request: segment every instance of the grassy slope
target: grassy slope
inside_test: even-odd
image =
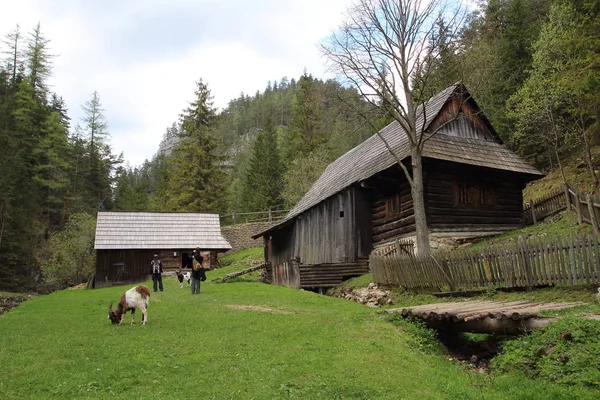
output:
[[[564,171],[566,180],[573,186],[585,192],[592,191],[592,179],[584,161],[583,155],[576,155],[564,161]],[[555,170],[548,173],[543,179],[530,183],[524,191],[524,199],[527,203],[530,199],[537,200],[552,192],[561,189],[563,184],[563,179],[559,171]],[[600,146],[596,146],[592,148],[592,156],[596,166],[600,169]]]
[[[111,326],[106,317],[106,303],[119,297],[123,287],[89,290],[66,290],[30,300],[0,318],[0,398],[121,398],[288,399],[390,399],[409,398],[432,399],[532,399],[552,397],[558,399],[593,398],[598,392],[582,390],[574,391],[508,374],[492,380],[459,369],[435,349],[424,330],[404,321],[391,323],[376,310],[340,299],[253,282],[210,283],[229,271],[225,268],[210,272],[199,296],[192,296],[171,277],[165,279],[165,292],[152,295],[148,326]]]

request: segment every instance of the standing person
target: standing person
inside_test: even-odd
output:
[[[163,271],[162,262],[158,258],[158,254],[154,254],[154,258],[151,262],[150,268],[151,266],[150,272],[153,282],[153,286],[154,292],[157,292],[157,283],[161,293],[163,290],[162,275]]]
[[[196,247],[190,255],[190,258],[192,258],[191,286],[191,294],[200,294],[200,282],[206,280],[205,271],[202,264],[203,260],[203,257],[200,253],[200,249]]]

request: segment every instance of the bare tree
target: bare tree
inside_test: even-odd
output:
[[[348,10],[346,22],[322,45],[322,50],[335,70],[346,80],[356,87],[370,103],[388,113],[399,123],[410,143],[411,169],[407,168],[379,132],[378,134],[403,171],[410,185],[414,208],[417,248],[420,254],[430,254],[429,234],[425,210],[422,156],[424,144],[436,132],[425,132],[430,116],[425,114],[425,107],[418,107],[431,92],[433,66],[440,57],[439,45],[457,37],[458,30],[465,15],[465,9],[460,2],[447,3],[443,0],[358,0]],[[445,33],[440,35],[440,21],[444,21]]]

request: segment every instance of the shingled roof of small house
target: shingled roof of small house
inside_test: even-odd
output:
[[[96,228],[95,249],[188,249],[199,247],[203,250],[228,250],[232,247],[221,234],[219,214],[191,213],[128,212],[98,212]]]
[[[253,236],[255,238],[286,224],[298,215],[353,184],[364,180],[396,164],[396,160],[376,133],[375,134],[359,145],[350,150],[329,165],[320,177],[283,220],[266,230]],[[520,173],[535,177],[544,176],[541,172],[530,165],[509,149],[504,146],[484,114],[480,112],[479,116],[489,128],[492,137],[485,139],[471,139],[440,133],[448,130],[441,130],[425,142],[422,155],[424,157]],[[417,131],[426,131],[429,126],[445,105],[456,94],[460,94],[477,109],[479,109],[462,83],[457,83],[446,88],[431,98],[417,109]],[[409,140],[400,124],[395,120],[379,132],[401,160],[410,156]]]

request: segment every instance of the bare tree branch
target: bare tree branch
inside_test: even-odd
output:
[[[424,145],[433,135],[458,118],[459,113],[430,132],[425,131],[430,122],[425,103],[425,95],[431,88],[431,68],[436,65],[439,55],[438,46],[445,38],[435,37],[439,21],[444,21],[443,28],[450,27],[449,40],[454,39],[467,12],[462,3],[443,0],[357,0],[349,10],[346,22],[331,35],[327,43],[321,46],[323,53],[330,61],[332,66],[346,82],[354,86],[369,103],[388,114],[398,123],[410,146],[411,170],[406,167],[381,132],[376,133],[403,171],[411,188],[417,234],[417,247],[429,253],[429,243],[424,201],[422,154]]]

